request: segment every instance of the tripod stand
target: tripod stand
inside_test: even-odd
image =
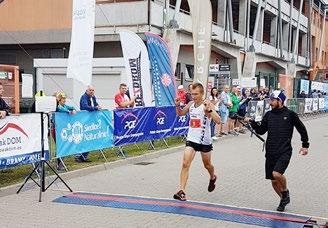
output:
[[[41,202],[42,192],[45,192],[58,178],[68,189],[68,190],[72,192],[72,190],[66,183],[59,175],[54,168],[53,169],[47,160],[46,161],[44,146],[44,123],[45,113],[41,112],[40,114],[41,118],[41,156],[40,160],[34,168],[32,172],[25,178],[24,182],[18,190],[17,195],[22,189],[29,179],[31,179],[40,189],[39,198],[39,202]],[[45,167],[46,165],[51,169],[56,176],[56,177],[46,188],[45,177]],[[39,183],[35,180],[34,180],[32,176],[33,174],[40,166],[41,173],[39,181],[41,181]],[[46,118],[47,116],[49,122],[49,116],[46,114]]]

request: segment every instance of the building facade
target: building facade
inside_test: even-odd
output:
[[[229,66],[229,74],[232,82],[239,83],[245,78],[251,78],[255,77],[259,85],[275,88],[279,87],[285,89],[289,96],[293,96],[293,90],[297,91],[298,79],[324,80],[326,76],[328,43],[325,39],[327,32],[325,3],[315,0],[211,0],[212,8],[212,41],[211,64],[217,64]],[[3,18],[0,23],[0,63],[18,65],[23,72],[37,74],[34,69],[42,66],[34,65],[41,62],[33,59],[55,59],[68,57],[71,28],[71,21],[72,1],[62,0],[31,0],[27,1],[13,0],[4,0],[0,5],[0,14]],[[188,0],[97,0],[96,15],[94,58],[123,58],[118,32],[122,29],[132,30],[144,38],[144,32],[151,32],[162,36],[174,18],[177,22],[178,28],[177,32],[180,42],[180,46],[176,68],[176,78],[182,84],[189,84],[193,79],[193,70],[194,64],[192,34],[192,25]],[[56,85],[51,85],[51,79],[45,85],[39,78],[36,82],[46,88],[50,87],[49,92],[56,89]],[[114,71],[121,76],[125,74],[121,66],[116,66]],[[215,85],[219,83],[217,77],[210,79]],[[119,85],[119,78],[114,83]]]

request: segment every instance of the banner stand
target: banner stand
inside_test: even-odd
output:
[[[124,151],[122,146],[117,147],[119,148],[118,153],[117,151],[118,156],[120,153],[122,157],[125,158],[126,158],[125,151]]]
[[[103,150],[101,150],[103,149],[99,150],[100,154],[98,158],[98,160],[99,160],[101,156],[102,156],[107,164],[108,161],[105,155]]]
[[[66,183],[59,175],[55,170],[56,169],[52,168],[48,162],[45,157],[44,142],[44,117],[45,119],[44,112],[43,112],[40,113],[41,119],[41,158],[37,165],[36,165],[31,173],[26,177],[24,182],[18,190],[17,195],[22,189],[29,179],[31,179],[36,185],[40,187],[39,202],[41,202],[42,192],[44,192],[58,179],[67,187],[70,192],[74,192],[72,190]],[[47,165],[53,172],[56,176],[56,177],[46,188],[45,183],[45,165]],[[40,183],[36,182],[32,177],[33,173],[40,167],[41,173],[40,179]],[[46,115],[48,118],[49,121],[49,116]]]
[[[58,158],[63,166],[66,172],[68,172],[68,169],[64,162],[62,158]]]

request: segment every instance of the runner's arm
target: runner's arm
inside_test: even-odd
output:
[[[191,101],[186,105],[182,108],[180,106],[180,102],[181,102],[180,98],[176,98],[175,101],[176,108],[176,112],[178,116],[182,116],[186,115],[189,111],[189,109],[190,107],[193,102]]]

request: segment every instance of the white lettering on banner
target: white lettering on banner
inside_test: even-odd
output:
[[[165,118],[163,117],[158,117],[157,120],[157,124],[160,125],[164,125],[165,121]]]
[[[179,116],[178,122],[185,123],[186,121],[186,116]]]
[[[129,134],[115,137],[120,140],[123,139],[133,137],[139,137],[144,135],[144,133],[137,133],[133,134]]]
[[[125,124],[124,129],[132,129],[136,127],[136,124],[137,120],[134,120],[130,121],[126,121]]]
[[[178,127],[174,128],[174,131],[183,130],[190,128],[188,127],[190,126],[186,126],[182,127]]]
[[[163,130],[158,130],[150,131],[150,134],[155,134],[166,133],[171,131],[171,129],[161,129]]]

